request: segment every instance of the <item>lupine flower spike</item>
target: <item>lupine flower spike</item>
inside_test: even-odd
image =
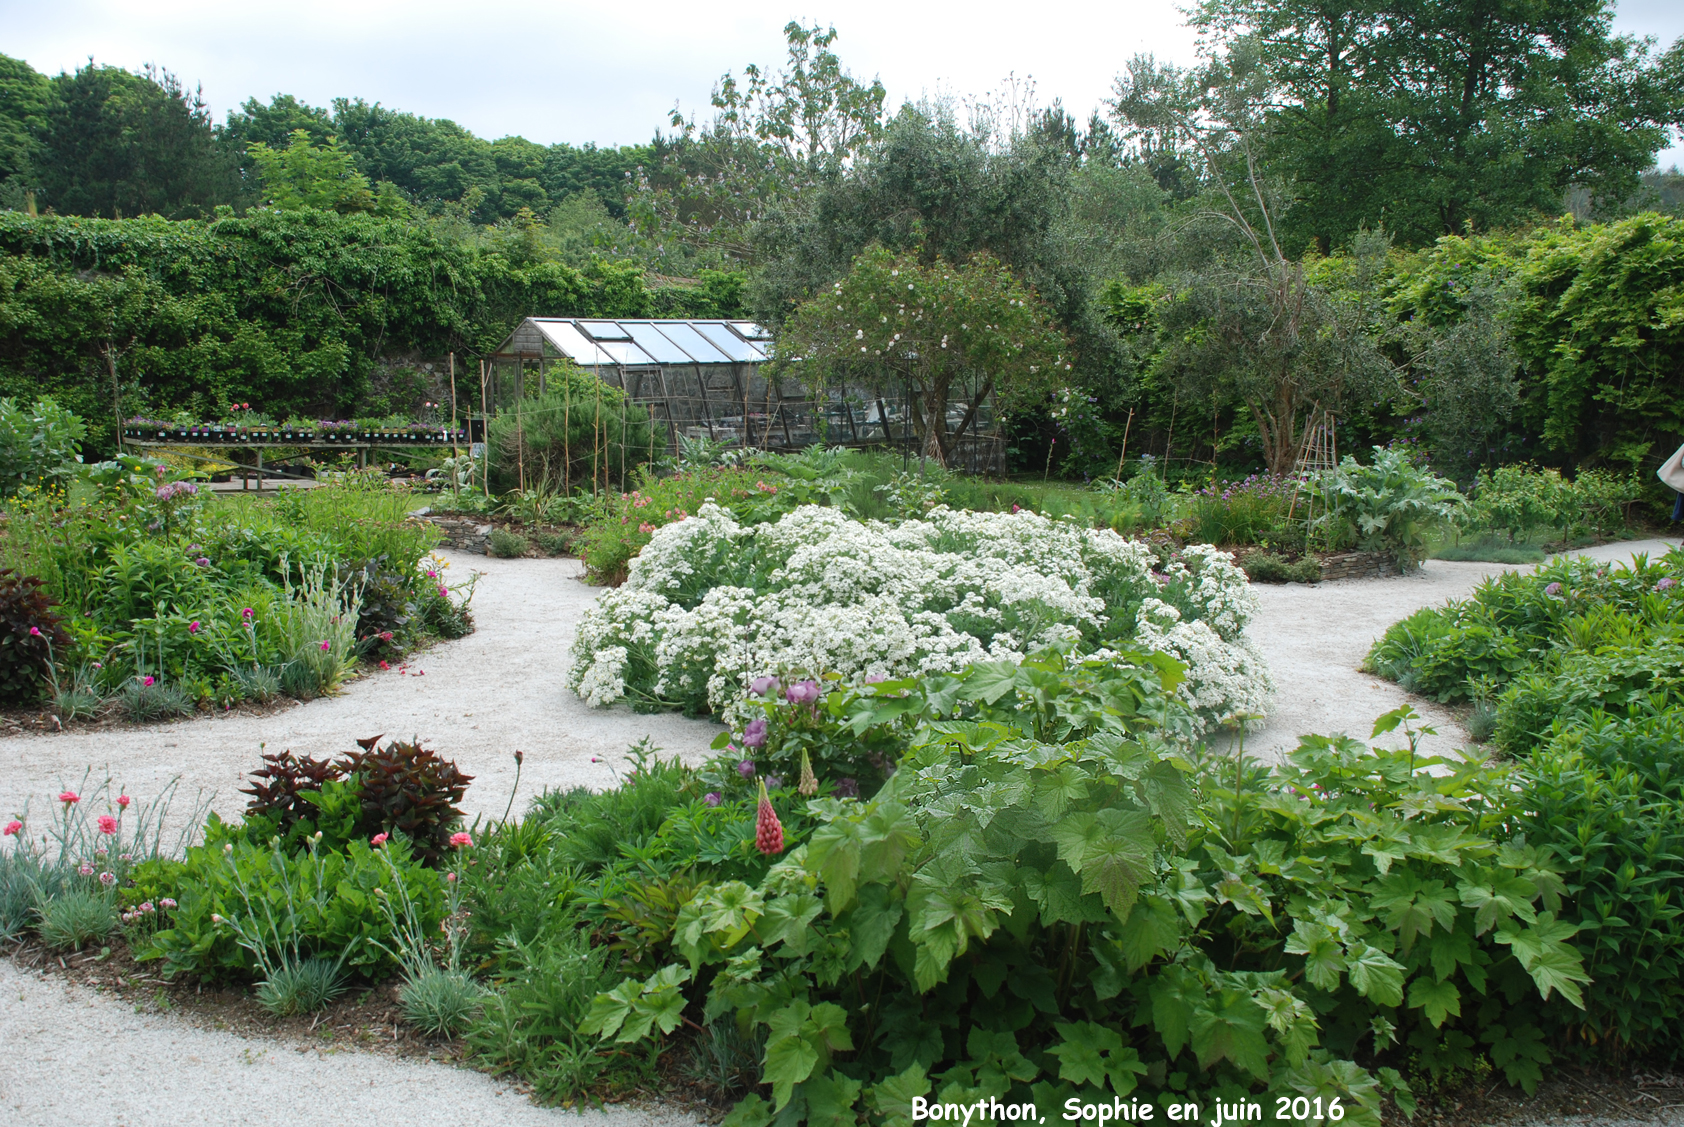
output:
[[[817,793],[818,787],[818,782],[812,768],[808,751],[803,749],[801,759],[798,792],[804,796],[811,797]]]
[[[756,847],[764,855],[770,856],[780,854],[784,848],[784,840],[782,828],[768,795],[764,780],[761,780],[759,790],[759,799],[756,823]]]

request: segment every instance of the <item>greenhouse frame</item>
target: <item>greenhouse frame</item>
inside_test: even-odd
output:
[[[816,392],[798,380],[768,374],[772,334],[752,321],[724,319],[624,319],[528,317],[487,358],[483,400],[493,413],[507,410],[527,394],[544,392],[550,367],[557,364],[578,365],[648,409],[652,420],[664,426],[670,452],[676,453],[679,436],[778,452],[797,451],[815,443],[849,446],[888,446],[916,457],[919,446],[905,387],[849,384]],[[952,443],[951,466],[972,472],[997,472],[1003,464],[1003,445],[987,405],[972,414],[971,426]],[[955,399],[949,410],[948,427],[955,430],[966,421],[967,403]]]

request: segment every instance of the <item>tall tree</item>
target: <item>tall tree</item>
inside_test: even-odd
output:
[[[46,108],[51,94],[50,81],[23,61],[0,55],[0,206],[26,209],[38,184],[37,173]]]
[[[239,190],[236,157],[220,142],[200,93],[187,91],[173,74],[150,66],[138,75],[116,67],[92,65],[52,78],[52,93],[45,112],[43,145],[39,160],[42,203],[62,213],[92,216],[159,214],[171,219],[207,214],[217,205],[236,201]]]
[[[1273,90],[1263,151],[1272,169],[1291,179],[1300,206],[1284,218],[1290,244],[1317,241],[1323,253],[1361,228],[1383,225],[1403,242],[1418,245],[1473,224],[1482,229],[1561,211],[1565,190],[1578,185],[1606,198],[1626,198],[1666,141],[1668,127],[1684,118],[1676,50],[1664,60],[1651,57],[1652,42],[1611,34],[1612,0],[1366,0],[1353,6],[1318,0],[1204,0],[1194,16],[1207,55],[1216,60],[1236,51],[1255,55]]]

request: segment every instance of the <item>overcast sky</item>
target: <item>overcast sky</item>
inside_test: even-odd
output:
[[[677,102],[690,112],[706,108],[711,87],[721,74],[752,62],[777,65],[783,57],[782,27],[792,18],[834,24],[841,35],[835,49],[858,78],[881,77],[894,105],[930,92],[985,97],[1011,75],[1033,80],[1039,104],[1058,98],[1081,120],[1101,102],[1125,60],[1138,51],[1184,63],[1193,59],[1193,39],[1174,3],[1058,0],[929,4],[913,0],[855,0],[823,8],[806,0],[737,0],[728,6],[657,0],[624,3],[521,0],[479,5],[428,0],[295,0],[286,4],[196,0],[0,0],[0,50],[49,73],[76,68],[88,59],[135,69],[150,61],[177,73],[189,85],[199,84],[218,119],[247,98],[286,92],[319,106],[338,96],[355,96],[426,116],[450,118],[488,139],[516,133],[538,142],[627,144],[647,141]],[[1684,4],[1676,0],[1623,0],[1615,22],[1620,31],[1656,36],[1663,48],[1684,34]],[[1684,163],[1684,148],[1673,148],[1661,160]]]

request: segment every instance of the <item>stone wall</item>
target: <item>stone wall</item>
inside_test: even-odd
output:
[[[1321,555],[1322,581],[1346,579],[1379,577],[1400,575],[1401,571],[1393,557],[1385,553],[1352,551]]]
[[[487,518],[471,515],[420,514],[420,518],[438,528],[441,534],[441,546],[472,554],[487,555],[487,538],[495,525]]]

